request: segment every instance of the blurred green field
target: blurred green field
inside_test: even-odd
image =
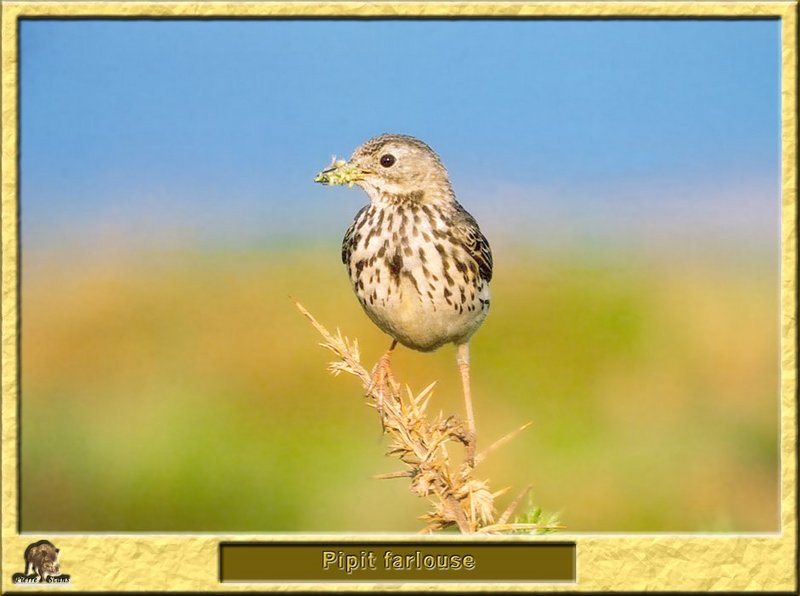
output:
[[[317,347],[318,336],[294,308],[288,296],[298,299],[324,324],[358,338],[369,366],[389,343],[360,310],[335,250],[175,251],[72,258],[27,258],[23,265],[22,306],[22,531],[406,532],[419,530],[426,504],[412,495],[402,480],[376,481],[370,476],[398,468],[385,456],[376,413],[365,406],[355,379],[326,374],[327,353]],[[491,313],[472,343],[473,387],[479,438],[483,445],[530,420],[534,426],[490,458],[480,470],[493,487],[534,485],[533,500],[547,511],[558,511],[570,531],[773,531],[778,529],[778,270],[727,259],[685,259],[643,254],[589,253],[528,254],[524,248],[498,247]],[[417,389],[438,378],[434,404],[460,414],[462,405],[454,348],[448,346],[430,355],[398,349],[394,364],[397,377]]]

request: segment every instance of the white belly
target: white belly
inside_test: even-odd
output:
[[[434,350],[447,343],[464,343],[476,331],[488,313],[488,305],[484,307],[476,299],[473,310],[463,308],[459,310],[455,305],[448,304],[440,296],[432,300],[426,295],[420,295],[409,280],[401,280],[399,294],[376,300],[373,304],[359,296],[361,303],[369,317],[385,332],[407,347],[422,351]],[[488,286],[484,284],[485,290],[479,295],[486,301],[489,297]]]

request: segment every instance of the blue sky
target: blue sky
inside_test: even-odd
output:
[[[346,156],[364,139],[386,131],[420,136],[443,156],[462,204],[496,230],[565,230],[565,220],[634,227],[656,215],[677,230],[713,218],[716,230],[769,240],[778,237],[780,30],[776,21],[119,21],[24,21],[21,26],[21,200],[24,243],[35,246],[119,235],[139,239],[191,238],[193,242],[228,241],[261,243],[306,233],[341,234],[365,198],[359,191],[314,186],[313,176],[335,153]]]

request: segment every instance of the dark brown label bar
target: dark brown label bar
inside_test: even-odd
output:
[[[289,543],[220,543],[220,581],[225,582],[338,582],[342,581],[359,582],[458,582],[481,581],[506,582],[574,582],[576,578],[576,543],[551,542],[533,543],[514,542],[510,543],[373,543]]]

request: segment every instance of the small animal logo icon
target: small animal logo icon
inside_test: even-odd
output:
[[[13,583],[69,583],[70,576],[62,574],[60,569],[59,558],[60,549],[56,548],[54,544],[47,540],[41,540],[28,546],[24,553],[25,573],[15,573],[12,577]]]

